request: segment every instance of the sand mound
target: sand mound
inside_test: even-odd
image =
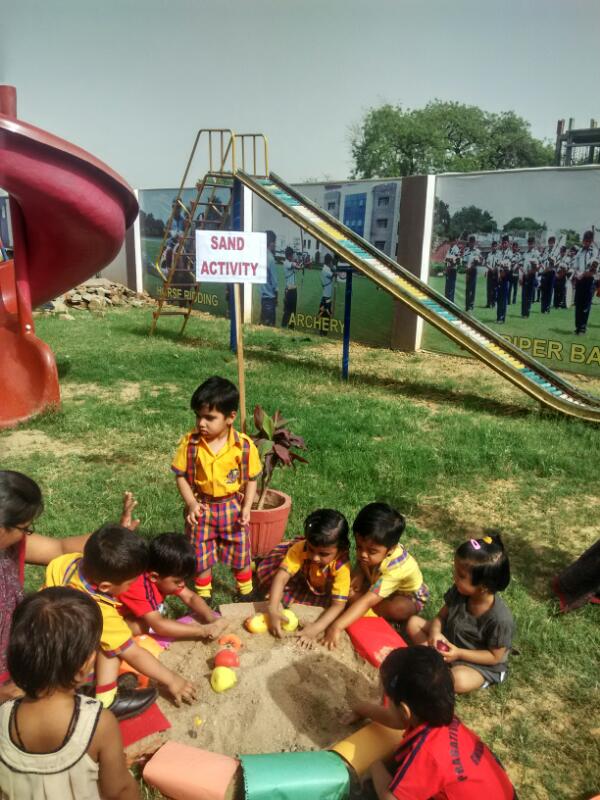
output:
[[[162,698],[158,703],[172,725],[171,739],[228,755],[323,749],[344,738],[355,729],[340,724],[339,717],[354,699],[378,699],[378,676],[376,670],[356,655],[346,634],[337,650],[331,653],[322,647],[308,651],[299,648],[291,633],[284,640],[275,640],[268,634],[252,635],[233,624],[231,630],[241,636],[244,646],[240,653],[240,666],[237,670],[238,684],[223,694],[214,693],[209,683],[213,657],[219,648],[217,644],[178,642],[160,657],[163,663],[193,681],[199,687],[199,702],[177,709]],[[303,606],[294,606],[302,623],[314,618],[315,609]],[[195,725],[195,717],[203,720],[200,726]]]

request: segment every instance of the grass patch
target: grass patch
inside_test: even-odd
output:
[[[280,407],[307,442],[310,465],[277,475],[277,486],[294,497],[288,534],[300,534],[303,517],[318,507],[337,507],[351,520],[363,505],[378,498],[396,505],[410,520],[405,542],[420,563],[434,595],[426,613],[434,615],[451,580],[452,552],[461,541],[492,526],[502,530],[510,553],[514,579],[505,595],[518,623],[517,655],[513,659],[507,684],[458,701],[458,714],[484,737],[508,769],[521,796],[533,800],[585,800],[600,788],[600,740],[596,710],[600,704],[597,654],[600,647],[597,606],[559,617],[549,591],[549,578],[597,538],[597,479],[589,455],[598,449],[600,429],[579,421],[551,415],[508,383],[470,359],[424,354],[397,354],[352,346],[350,382],[340,383],[340,344],[303,333],[248,327],[246,337],[248,410],[258,402],[270,412]],[[41,317],[36,330],[53,348],[61,371],[62,410],[1,434],[2,466],[27,472],[42,484],[47,508],[37,527],[43,533],[64,536],[89,531],[118,516],[121,493],[128,488],[137,494],[143,534],[183,529],[181,503],[168,467],[179,437],[193,424],[188,399],[199,382],[215,372],[236,381],[236,360],[228,350],[228,322],[199,315],[189,322],[186,339],[178,339],[179,318],[161,318],[156,336],[147,337],[150,320],[148,310],[111,311],[104,319],[73,311],[74,322]],[[230,576],[220,571],[217,597],[228,600],[233,583]],[[38,588],[44,571],[27,567],[27,587]],[[600,395],[600,385],[585,386]]]

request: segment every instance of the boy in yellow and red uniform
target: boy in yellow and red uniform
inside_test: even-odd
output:
[[[262,470],[259,454],[251,439],[233,428],[239,402],[239,393],[234,384],[223,378],[213,376],[200,385],[193,394],[190,405],[196,416],[196,428],[181,439],[171,467],[176,476],[177,486],[185,504],[186,536],[195,549],[197,571],[195,580],[196,590],[201,597],[210,598],[212,590],[212,567],[218,560],[232,568],[237,583],[239,595],[243,598],[252,594],[251,556],[249,532],[250,511],[256,494],[256,481]]]

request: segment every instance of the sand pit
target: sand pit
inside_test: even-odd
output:
[[[268,634],[249,635],[240,625],[247,613],[230,605],[224,608],[225,615],[232,619],[230,630],[239,635],[243,643],[236,687],[220,695],[211,689],[209,681],[213,658],[220,645],[191,642],[175,642],[160,658],[165,665],[190,679],[199,689],[199,701],[193,705],[176,708],[163,698],[158,703],[172,725],[170,739],[228,755],[324,749],[353,732],[357,728],[341,725],[339,717],[354,699],[378,700],[378,672],[354,652],[348,637],[344,634],[337,650],[331,653],[321,646],[309,651],[300,649],[293,635],[289,633],[284,640],[276,640]],[[303,606],[292,606],[301,623],[307,623],[320,613],[320,609]],[[203,721],[199,726],[194,723],[198,718]]]

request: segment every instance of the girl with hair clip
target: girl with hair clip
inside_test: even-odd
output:
[[[497,593],[505,589],[510,581],[510,564],[500,534],[469,540],[456,549],[454,561],[454,583],[444,596],[445,603],[434,619],[429,621],[415,615],[407,621],[407,632],[413,644],[426,644],[439,650],[451,668],[456,693],[467,693],[505,680],[508,670],[508,660],[514,632],[514,622],[511,612]]]
[[[349,554],[349,524],[342,514],[332,509],[320,509],[309,514],[304,523],[304,537],[281,543],[257,567],[257,577],[262,588],[269,592],[269,629],[274,636],[282,637],[281,625],[285,619],[281,614],[281,604],[288,605],[293,602],[310,605],[325,606],[325,610],[316,621],[306,626],[298,633],[301,645],[311,647],[316,639],[322,636],[343,611],[349,596],[351,573]]]

